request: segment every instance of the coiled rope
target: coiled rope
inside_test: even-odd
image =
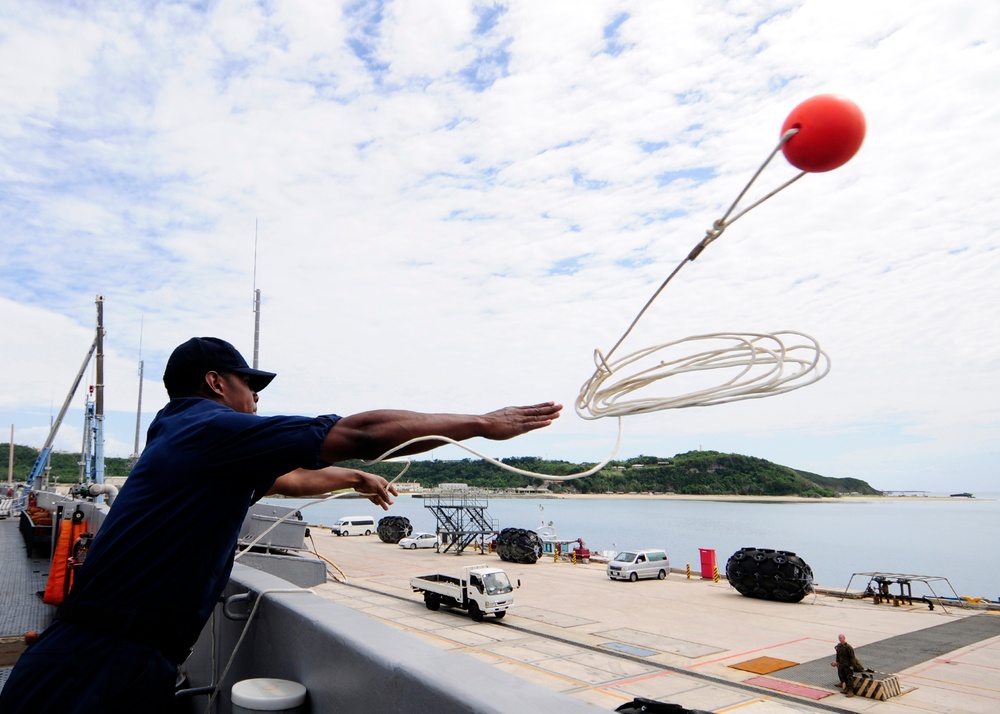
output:
[[[791,128],[783,134],[780,140],[721,218],[715,221],[704,237],[662,282],[607,354],[595,349],[596,371],[583,385],[575,403],[575,410],[580,417],[591,420],[613,416],[619,419],[617,441],[611,454],[599,464],[580,473],[565,475],[542,474],[517,468],[485,455],[465,444],[443,436],[426,436],[412,439],[365,463],[371,465],[384,461],[403,448],[417,442],[436,441],[452,444],[511,473],[552,481],[568,481],[596,474],[615,457],[622,444],[623,428],[622,417],[670,409],[712,405],[771,396],[795,390],[818,381],[829,373],[830,359],[813,337],[791,330],[771,333],[715,333],[693,336],[643,349],[613,360],[611,358],[660,294],[685,265],[694,260],[734,222],[805,175],[804,170],[742,210],[735,212],[739,203],[781,148],[799,129]],[[724,370],[734,375],[716,386],[694,390],[680,395],[663,397],[632,397],[637,393],[666,378],[703,373]],[[634,367],[641,361],[659,353],[694,342],[709,343],[708,348],[690,355],[661,360],[650,367]],[[251,547],[273,528],[275,523],[246,548]],[[406,467],[389,483],[394,483],[406,471]],[[304,506],[338,497],[339,493]]]
[[[783,331],[772,333],[716,333],[694,336],[637,351],[614,360],[610,360],[645,313],[683,267],[694,260],[735,221],[805,175],[805,170],[747,207],[735,213],[737,206],[766,167],[782,147],[799,129],[792,128],[784,133],[779,142],[720,219],[716,220],[703,238],[664,280],[607,354],[595,349],[595,373],[583,384],[575,404],[576,414],[586,419],[631,415],[670,409],[712,405],[775,395],[804,387],[825,377],[829,370],[829,358],[815,339],[801,332]],[[663,379],[713,370],[725,370],[735,375],[716,386],[667,397],[629,398],[634,394]],[[687,356],[660,361],[649,367],[636,367],[637,363],[668,349],[694,342],[712,341],[723,345]],[[787,346],[782,337],[797,340]],[[626,372],[626,367],[637,371]]]

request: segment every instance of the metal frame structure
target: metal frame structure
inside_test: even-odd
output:
[[[943,611],[947,612],[944,602],[945,598],[936,593],[931,582],[942,581],[951,589],[956,601],[964,607],[968,606],[958,595],[948,579],[943,576],[935,576],[899,573],[881,572],[865,572],[853,573],[849,582],[844,591],[846,596],[855,577],[860,576],[870,577],[866,589],[866,593],[870,591],[872,583],[875,582],[886,587],[882,594],[885,596],[912,601],[913,597],[909,587],[912,582],[920,582],[927,586],[933,597],[941,606]],[[900,596],[894,596],[888,593],[888,586],[891,582],[900,585]]]
[[[438,496],[423,505],[433,513],[437,523],[436,532],[445,548],[438,547],[439,552],[448,552],[453,550],[457,556],[479,537],[496,534],[498,520],[490,518],[487,512],[488,500],[473,498],[464,495],[460,497],[447,496]]]
[[[18,502],[19,509],[24,511],[28,490],[43,491],[48,488],[46,473],[53,443],[71,402],[89,364],[91,357],[96,357],[96,382],[94,386],[94,400],[93,405],[88,401],[85,432],[85,439],[89,428],[93,430],[93,451],[91,467],[91,477],[94,483],[104,483],[104,442],[103,433],[104,411],[104,378],[103,361],[104,357],[103,296],[97,295],[95,301],[97,312],[97,321],[95,338],[88,351],[57,417],[53,422],[48,436],[29,474],[26,486],[22,492]]]

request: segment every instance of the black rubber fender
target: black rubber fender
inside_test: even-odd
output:
[[[811,567],[800,557],[793,552],[759,548],[743,548],[730,557],[726,565],[726,576],[731,586],[744,596],[781,602],[795,603],[800,601],[813,590],[813,573]]]
[[[383,542],[397,544],[401,539],[410,535],[414,531],[408,518],[400,516],[385,516],[379,520],[377,528],[377,533],[379,537]]]
[[[534,564],[542,555],[542,541],[536,532],[524,529],[510,527],[502,529],[497,538],[497,552],[502,561],[529,564]]]

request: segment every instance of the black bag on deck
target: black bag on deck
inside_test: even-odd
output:
[[[635,698],[633,701],[622,705],[615,709],[615,712],[622,712],[628,714],[711,714],[702,710],[694,710],[688,709],[676,704],[660,702],[644,698]]]

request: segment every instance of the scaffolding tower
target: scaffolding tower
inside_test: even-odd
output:
[[[438,496],[432,499],[426,499],[425,507],[431,511],[437,521],[436,532],[439,537],[439,553],[453,551],[457,556],[480,537],[493,536],[497,531],[497,521],[487,514],[488,500],[464,496]]]

